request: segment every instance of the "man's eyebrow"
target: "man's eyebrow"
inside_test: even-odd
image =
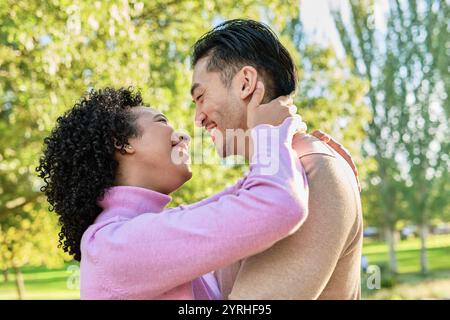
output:
[[[201,85],[198,83],[194,83],[192,86],[190,91],[191,95],[192,96],[196,88],[197,88]]]

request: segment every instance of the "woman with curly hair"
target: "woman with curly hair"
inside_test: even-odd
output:
[[[42,189],[61,224],[60,246],[81,263],[81,299],[220,299],[221,295],[212,271],[266,249],[288,235],[304,221],[306,214],[307,184],[303,169],[290,146],[294,132],[300,127],[300,119],[290,116],[289,109],[277,100],[259,106],[264,91],[263,86],[259,85],[248,108],[253,153],[250,172],[235,185],[212,197],[191,205],[163,209],[171,200],[169,195],[191,178],[188,149],[190,138],[174,131],[163,114],[143,103],[140,93],[129,89],[113,89],[93,90],[76,103],[73,108],[57,119],[56,126],[44,141],[45,149],[37,170],[44,183]],[[259,159],[274,159],[278,161],[278,171],[269,174],[264,172],[264,163]],[[263,131],[269,138],[278,139],[276,148],[264,145],[258,137]],[[299,198],[299,188],[303,189],[304,198]],[[267,112],[275,107],[278,112]],[[178,160],[174,162],[174,155],[178,155]]]

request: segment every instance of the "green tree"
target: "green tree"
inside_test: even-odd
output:
[[[368,79],[370,86],[368,101],[374,115],[368,129],[368,141],[366,152],[376,160],[378,168],[370,181],[373,187],[380,190],[379,205],[383,209],[384,223],[389,246],[391,271],[396,272],[395,249],[393,234],[396,222],[401,218],[398,196],[405,197],[409,206],[405,217],[420,225],[421,247],[421,268],[424,273],[428,271],[426,255],[426,238],[429,220],[433,214],[438,214],[439,210],[432,212],[429,207],[434,203],[432,191],[439,178],[449,167],[448,154],[449,146],[446,138],[449,134],[447,93],[449,72],[448,68],[449,52],[445,48],[449,41],[448,27],[449,5],[444,1],[390,1],[386,11],[387,17],[383,24],[375,22],[375,1],[348,1],[349,21],[345,22],[343,11],[334,11],[333,16],[344,47],[351,60],[355,71],[362,77]]]
[[[4,0],[0,2],[0,115],[0,243],[1,249],[0,268],[20,270],[24,264],[47,264],[59,263],[69,258],[57,250],[57,223],[54,215],[49,215],[46,202],[39,190],[41,184],[34,172],[41,151],[43,138],[48,135],[57,117],[73,105],[76,100],[90,88],[132,86],[141,89],[145,101],[166,114],[175,127],[194,133],[193,122],[194,109],[189,94],[191,70],[190,65],[191,46],[204,33],[221,20],[243,17],[264,21],[272,26],[295,57],[301,71],[302,61],[312,61],[313,67],[300,89],[299,100],[304,117],[314,126],[337,133],[342,128],[344,141],[356,146],[360,141],[362,132],[360,126],[361,121],[353,122],[354,118],[365,117],[360,98],[365,86],[362,80],[350,77],[341,78],[334,71],[346,69],[345,64],[334,65],[337,61],[330,50],[309,49],[302,52],[294,40],[302,35],[295,27],[299,9],[296,3],[289,1],[252,1],[248,0],[202,1],[161,1],[83,1],[54,0],[45,2]],[[245,166],[226,166],[195,164],[193,179],[173,195],[173,205],[192,202],[210,195],[236,180],[246,168]],[[321,78],[328,79],[327,89],[308,99],[314,85]],[[344,127],[337,122],[344,118],[349,125]],[[19,293],[23,295],[23,285],[18,283]],[[211,144],[202,142],[205,148],[211,150]]]

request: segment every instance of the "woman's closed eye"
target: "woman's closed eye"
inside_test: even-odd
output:
[[[155,118],[156,122],[161,122],[167,124],[168,122],[168,120],[165,116],[160,114],[161,115],[157,115]]]

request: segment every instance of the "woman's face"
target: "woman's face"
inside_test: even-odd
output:
[[[119,163],[119,183],[122,184],[144,187],[167,194],[173,192],[191,178],[192,174],[190,165],[189,146],[189,136],[179,132],[175,132],[165,116],[155,109],[146,107],[133,107],[131,112],[136,116],[136,124],[138,127],[139,136],[128,139],[130,148],[125,148],[125,154],[118,153],[117,156]]]

